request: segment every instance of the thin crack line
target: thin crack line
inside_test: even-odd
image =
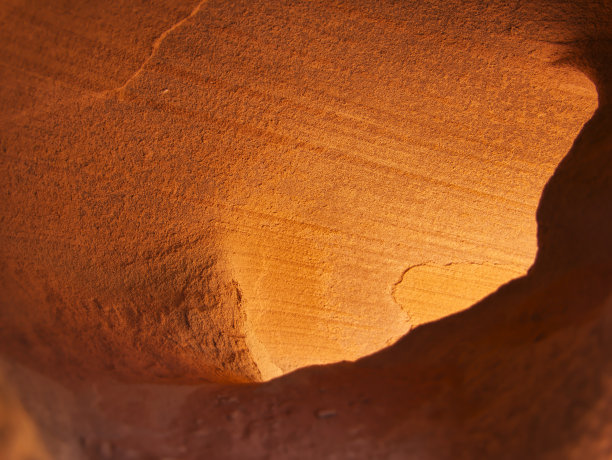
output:
[[[160,34],[153,43],[151,52],[138,69],[119,87],[104,91],[99,94],[104,95],[112,93],[117,93],[120,99],[123,99],[127,86],[141,74],[152,59],[153,59],[162,43],[168,35],[181,26],[187,21],[195,16],[201,9],[208,0],[201,0],[191,12],[190,14],[182,19]]]

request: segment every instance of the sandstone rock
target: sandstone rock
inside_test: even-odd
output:
[[[612,308],[612,116],[610,110],[612,8],[606,1],[442,2],[153,1],[11,2],[0,4],[0,178],[0,347],[6,373],[52,454],[58,458],[605,458],[612,454],[612,370],[609,363]]]

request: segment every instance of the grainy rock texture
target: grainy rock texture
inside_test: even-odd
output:
[[[609,458],[612,454],[612,210],[612,6],[609,2],[452,0],[447,2],[145,1],[10,1],[0,5],[0,342],[4,373],[24,404],[8,403],[7,420],[28,420],[22,435],[0,436],[0,453],[22,460],[18,439],[31,439],[32,455],[48,455],[36,440],[38,432],[55,458]]]
[[[534,28],[530,19],[534,6],[456,2],[452,4],[251,2],[115,3],[111,7],[96,1],[3,4],[3,57],[2,174],[2,341],[9,352],[51,369],[71,367],[79,375],[102,374],[138,380],[237,381],[266,379],[305,365],[357,358],[390,344],[424,319],[436,319],[461,307],[440,304],[437,311],[393,295],[394,286],[408,268],[424,264],[448,266],[452,277],[471,295],[471,281],[452,268],[478,263],[489,270],[481,278],[484,290],[465,298],[464,308],[527,269],[535,256],[535,210],[543,185],[596,105],[591,82],[575,69],[551,65],[568,48],[548,42],[564,39],[567,27],[554,29],[553,9],[540,11],[544,24]],[[432,273],[430,283],[453,290]]]

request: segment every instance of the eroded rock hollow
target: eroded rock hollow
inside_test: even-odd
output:
[[[398,458],[609,458],[612,454],[612,208],[612,3],[562,0],[413,2],[185,1],[8,1],[0,3],[0,355],[0,459]]]

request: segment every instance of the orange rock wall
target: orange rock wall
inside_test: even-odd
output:
[[[2,206],[2,317],[4,349],[34,364],[86,376],[101,374],[136,380],[235,381],[265,380],[305,365],[355,359],[391,344],[411,328],[466,307],[528,269],[536,252],[534,212],[544,183],[595,106],[596,95],[589,80],[571,67],[552,65],[568,48],[549,41],[565,37],[545,9],[539,14],[553,26],[536,28],[527,19],[534,4],[517,9],[501,3],[481,12],[477,3],[403,5],[399,4],[238,2],[165,3],[114,3],[110,10],[100,2],[34,5],[8,2],[3,8],[3,114],[1,175],[6,186]],[[437,311],[393,292],[406,269],[420,265],[462,267],[467,263],[489,267],[482,290],[471,293],[473,284],[460,270],[446,284],[438,274],[427,275],[435,299],[462,291],[463,304],[439,303]]]
[[[608,458],[612,453],[611,289],[612,271],[611,7],[607,1],[523,1],[514,3],[455,0],[448,2],[142,2],[4,1],[0,6],[0,194],[0,365],[22,402],[0,398],[1,456],[112,459],[194,458]]]

